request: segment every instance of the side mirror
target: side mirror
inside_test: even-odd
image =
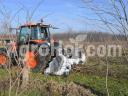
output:
[[[51,25],[49,25],[50,28],[55,29],[60,29]]]
[[[51,27],[54,29],[60,29],[56,27],[55,27]]]

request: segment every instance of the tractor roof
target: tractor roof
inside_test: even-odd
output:
[[[34,23],[28,22],[30,23],[27,23],[23,25],[19,26],[22,27],[26,27],[29,26],[27,27],[33,26],[37,26],[46,27],[50,27],[50,25],[48,25],[41,23]]]

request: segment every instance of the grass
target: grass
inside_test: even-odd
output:
[[[120,57],[118,58],[108,58],[108,63],[109,67],[108,65],[109,69],[108,67],[109,71],[109,77],[112,77],[120,79],[128,79],[128,65],[126,61],[127,60],[122,60],[125,59]],[[88,64],[83,65],[81,69],[82,69],[84,70],[80,73],[84,73],[92,75],[105,76],[106,74],[106,62],[105,58],[89,58],[88,62],[86,63]],[[84,67],[86,68],[87,66],[87,69],[84,69]]]
[[[8,76],[8,72],[6,70],[2,69],[0,69],[0,80],[6,79]]]
[[[69,78],[72,82],[72,80],[75,82],[77,82],[83,85],[89,86],[89,87],[94,89],[99,92],[104,94],[108,94],[106,92],[106,85],[105,87],[106,83],[106,78],[104,77],[89,75],[84,75],[77,73],[73,73],[75,74],[71,74],[69,77]],[[114,78],[108,78],[108,87],[110,95],[111,96],[128,96],[128,81],[126,80],[121,80],[123,79],[119,80]]]
[[[86,73],[86,75],[78,73],[73,73],[71,74],[67,77],[59,76],[61,77],[57,76],[45,76],[39,73],[31,73],[32,80],[37,79],[41,80],[44,84],[45,83],[48,81],[53,81],[59,83],[57,84],[62,84],[66,83],[75,82],[79,84],[84,86],[88,86],[89,88],[94,90],[98,92],[103,94],[107,94],[106,92],[106,88],[105,77],[102,77],[94,75],[87,75]],[[125,80],[121,79],[110,78],[112,77],[108,78],[108,87],[110,95],[111,96],[128,96],[128,81],[124,79]],[[26,93],[25,91],[24,95],[27,94],[29,94],[25,96],[38,96],[38,95],[41,96],[39,90],[32,90]],[[4,77],[3,74],[5,75],[6,73],[6,71],[2,70],[0,70],[0,76]],[[34,94],[39,94],[37,95],[36,95]]]
[[[43,76],[39,74],[37,77],[41,77],[39,78],[44,81],[48,80],[52,80],[58,82],[58,83],[62,83],[67,82],[67,83],[71,82],[75,82],[79,84],[84,86],[88,86],[91,89],[93,89],[98,92],[102,94],[107,94],[106,89],[106,78],[104,77],[102,77],[94,75],[87,75],[86,73],[86,75],[78,73],[74,73],[70,74],[67,78],[66,76],[65,78],[61,76],[62,77],[54,76],[47,76],[47,77],[43,75]],[[109,77],[108,80],[108,88],[110,95],[111,96],[128,96],[128,80],[122,79],[118,79]]]
[[[40,73],[32,73],[31,71],[30,78],[31,76],[31,81],[33,81],[38,80],[35,82],[30,86],[31,88],[26,91],[21,95],[24,96],[48,96],[47,87],[49,83],[50,82],[56,83],[52,86],[62,86],[66,84],[68,85],[72,82],[73,82],[79,86],[79,85],[90,90],[99,96],[103,96],[107,95],[106,86],[106,80],[105,76],[106,70],[106,66],[104,58],[100,59],[100,60],[92,58],[85,65],[81,66],[81,70],[79,71],[74,70],[68,77],[58,76],[47,76],[43,75]],[[115,58],[110,60],[109,61],[109,70],[108,85],[108,89],[110,96],[128,96],[128,65],[123,63],[123,64],[119,62],[120,60],[121,59],[117,59],[117,62]],[[7,80],[9,75],[6,70],[2,69],[0,69],[0,81]],[[51,93],[55,94],[52,96],[60,96],[60,95],[59,91],[55,90],[53,91],[56,91]],[[1,94],[5,94],[2,96],[8,96],[8,91],[4,92],[1,92]],[[15,75],[16,72],[15,68],[12,68],[11,72]],[[15,95],[15,88],[13,92],[12,90],[12,95]],[[72,90],[74,89],[69,89]],[[53,87],[52,89],[54,89]]]

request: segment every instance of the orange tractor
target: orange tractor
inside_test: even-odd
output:
[[[1,51],[0,52],[0,65],[7,65],[9,60],[9,56],[11,59],[11,64],[10,62],[11,66],[13,61],[13,64],[20,65],[22,68],[24,65],[25,64],[32,69],[37,69],[41,70],[45,69],[48,65],[47,65],[49,61],[51,61],[52,58],[51,53],[52,48],[51,47],[51,38],[49,28],[52,26],[48,25],[44,25],[43,23],[37,23],[35,24],[29,23],[24,25],[23,25],[19,27],[17,31],[20,31],[15,35],[17,35],[17,39],[15,43],[12,44],[12,50],[10,52],[6,52],[9,50]],[[11,52],[11,56],[10,54]]]
[[[49,25],[45,25],[42,23],[38,23],[34,24],[30,23],[29,24],[23,25],[19,27],[17,35],[17,42],[11,44],[11,50],[10,50],[7,48],[3,51],[0,52],[0,65],[6,65],[10,67],[11,65],[15,65],[15,64],[21,67],[25,70],[27,70],[31,69],[34,71],[41,71],[45,74],[62,75],[66,74],[67,76],[71,70],[73,64],[74,65],[81,64],[85,64],[86,58],[84,51],[83,50],[78,48],[77,50],[75,49],[74,53],[76,52],[79,54],[75,56],[75,53],[74,55],[70,52],[67,51],[69,50],[64,49],[64,46],[58,42],[56,41],[51,41],[50,31],[48,30],[52,27]],[[27,71],[24,71],[24,74],[28,73]],[[70,49],[69,51],[71,51]],[[24,76],[26,75],[22,75]]]

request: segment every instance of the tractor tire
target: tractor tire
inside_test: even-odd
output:
[[[8,68],[9,66],[9,59],[6,52],[2,51],[0,51],[0,66],[4,68],[4,67]]]
[[[35,72],[39,72],[44,73],[44,71],[49,65],[50,60],[51,62],[51,56],[50,55],[46,56],[42,56],[38,55],[36,58],[36,59],[38,62],[37,66],[32,70]]]

